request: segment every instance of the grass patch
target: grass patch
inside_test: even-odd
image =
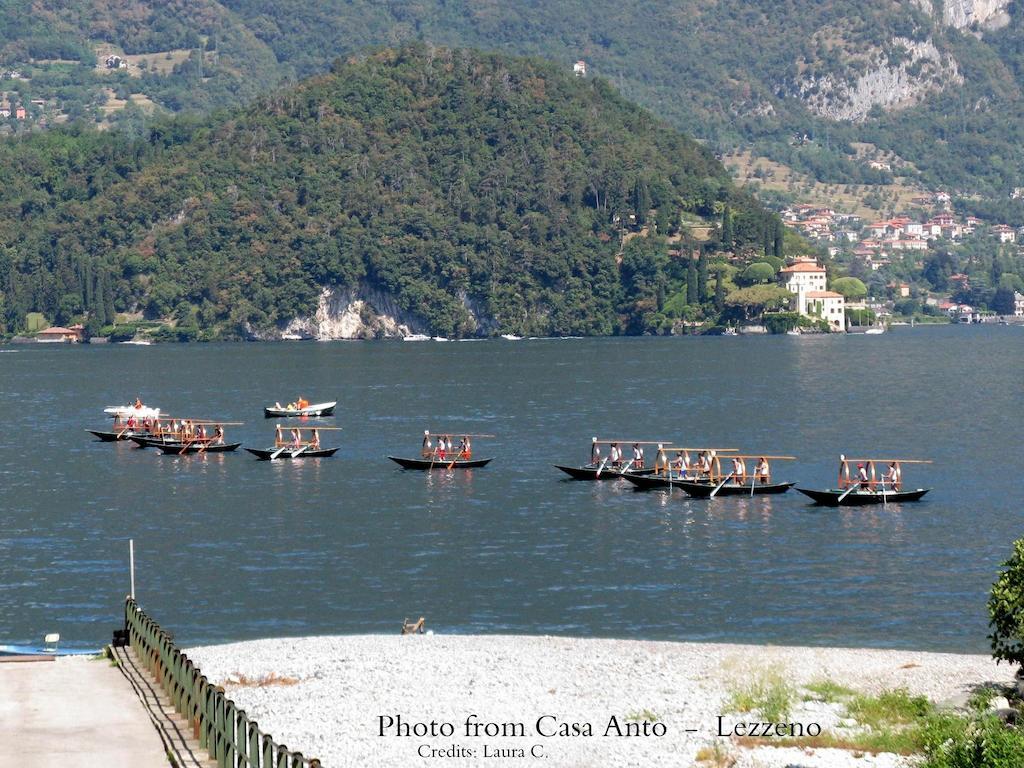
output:
[[[781,722],[787,719],[797,692],[776,669],[759,672],[746,687],[731,691],[726,704],[726,711],[745,713],[757,710],[763,719],[772,722]]]
[[[713,768],[731,768],[736,762],[736,758],[732,756],[728,750],[719,742],[715,742],[712,746],[706,746],[699,749],[695,756],[695,760],[699,763],[709,764]]]
[[[781,746],[844,749],[856,755],[885,752],[907,755],[924,755],[920,768],[1022,768],[1024,764],[1024,731],[1006,725],[993,715],[982,711],[992,696],[1002,693],[996,688],[979,689],[971,699],[972,715],[966,716],[940,711],[924,697],[912,695],[904,689],[888,690],[876,695],[863,695],[829,681],[819,681],[804,687],[823,699],[843,702],[847,716],[855,720],[861,729],[845,733],[826,732],[814,737],[776,739],[753,737],[737,737],[734,742],[744,747],[765,746]]]
[[[814,700],[822,701],[828,703],[834,703],[844,701],[856,695],[854,690],[828,679],[814,681],[802,687],[807,691],[812,694]]]
[[[890,729],[909,725],[919,721],[934,712],[934,706],[923,696],[912,696],[904,688],[882,692],[878,696],[856,695],[846,705],[848,715],[870,729]]]
[[[650,710],[645,708],[645,709],[629,713],[625,715],[625,720],[638,722],[647,721],[653,723],[660,720],[659,716]]]

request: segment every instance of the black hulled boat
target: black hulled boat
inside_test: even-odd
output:
[[[719,486],[720,482],[712,482],[705,480],[691,480],[675,477],[670,479],[664,475],[636,476],[631,474],[624,477],[640,490],[648,490],[671,487],[681,489],[689,495],[694,497],[703,498],[710,497],[715,488]],[[732,483],[728,483],[720,487],[716,496],[741,496],[778,494],[784,493],[796,483],[784,483],[750,484],[739,485]]]
[[[897,459],[854,459],[841,455],[838,476],[838,487],[820,490],[797,488],[798,491],[814,501],[817,505],[834,507],[845,506],[862,506],[920,501],[931,489],[924,488],[903,490],[902,464],[930,464],[931,460]],[[880,477],[876,477],[876,465],[886,465],[887,469]],[[851,465],[856,465],[856,470],[851,472]]]
[[[590,466],[574,467],[559,465],[552,465],[566,473],[574,480],[613,480],[621,478],[643,477],[651,475],[656,471],[652,468],[638,469],[631,469],[624,471],[620,468],[614,468],[607,466],[603,468],[591,465]]]
[[[848,493],[846,489],[831,489],[819,490],[796,488],[799,492],[810,498],[818,505],[834,507],[845,506],[863,506],[894,503],[913,502],[918,501],[932,489],[917,489],[904,491],[860,490],[855,490]]]
[[[245,450],[261,460],[284,459],[320,458],[333,456],[340,448],[322,448],[318,449],[286,448],[283,449],[279,446],[273,448],[261,449],[245,448]]]
[[[176,454],[209,453],[222,453],[235,451],[241,446],[241,442],[213,444],[206,442],[193,441],[184,443],[179,442],[161,443],[151,443],[152,447],[158,448],[163,454],[172,455]]]
[[[455,469],[466,469],[483,467],[493,460],[492,458],[478,459],[459,459],[451,460],[438,458],[434,460],[418,458],[419,459],[388,456],[389,459],[397,463],[404,469],[426,470]]]

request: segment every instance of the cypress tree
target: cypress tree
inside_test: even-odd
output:
[[[688,261],[687,276],[687,304],[695,305],[699,303],[698,280],[698,275],[696,262],[691,255]]]
[[[776,220],[774,238],[774,256],[780,259],[784,259],[784,226],[781,220]]]
[[[716,310],[720,312],[724,307],[724,298],[725,294],[724,289],[724,282],[723,271],[720,269],[716,271],[716,285],[714,298]]]
[[[722,247],[726,250],[732,251],[734,244],[734,230],[730,208],[727,206],[723,210],[721,227],[722,235]]]
[[[698,272],[697,279],[698,301],[702,302],[706,300],[708,296],[707,290],[708,276],[708,272],[706,256],[702,249],[698,261]]]

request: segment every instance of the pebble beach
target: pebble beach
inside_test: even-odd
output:
[[[225,687],[229,696],[279,742],[321,760],[325,768],[434,764],[450,766],[538,764],[552,768],[583,766],[692,766],[714,755],[739,768],[891,768],[914,765],[914,759],[885,753],[873,755],[833,749],[746,747],[719,733],[758,716],[727,711],[736,693],[771,674],[795,687],[827,681],[867,694],[902,688],[938,703],[961,704],[973,689],[986,683],[1009,684],[1013,673],[1007,665],[997,666],[989,656],[893,650],[767,646],[525,636],[423,635],[409,636],[358,635],[271,639],[193,648],[186,652],[210,680]],[[838,707],[803,693],[796,696],[788,722],[817,723],[825,730],[844,725]],[[647,734],[628,734],[646,723]]]

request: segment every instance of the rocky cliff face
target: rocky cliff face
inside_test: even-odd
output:
[[[1010,20],[1007,10],[1011,0],[944,0],[943,7],[943,22],[947,25],[959,29],[964,29],[975,24],[984,29],[996,29],[1006,26]]]
[[[387,338],[399,338],[415,333],[430,333],[419,318],[400,309],[393,295],[364,286],[355,288],[335,289],[323,288],[315,311],[311,316],[294,318],[280,332],[253,334],[260,338],[277,338],[295,336],[325,340]],[[483,308],[467,297],[461,297],[471,327],[476,334],[494,334],[498,329],[498,324],[484,312]]]
[[[282,335],[298,335],[323,340],[400,337],[414,333],[415,320],[401,311],[392,296],[363,287],[353,289],[323,289],[315,312],[312,316],[295,318],[281,331]]]
[[[847,77],[833,74],[801,79],[797,84],[798,94],[812,112],[834,120],[851,121],[862,121],[875,105],[887,109],[897,109],[915,104],[930,93],[941,91],[946,86],[963,83],[956,61],[939,51],[930,39],[918,41],[898,37],[893,39],[889,52],[878,49],[866,52],[859,57],[858,74]]]

